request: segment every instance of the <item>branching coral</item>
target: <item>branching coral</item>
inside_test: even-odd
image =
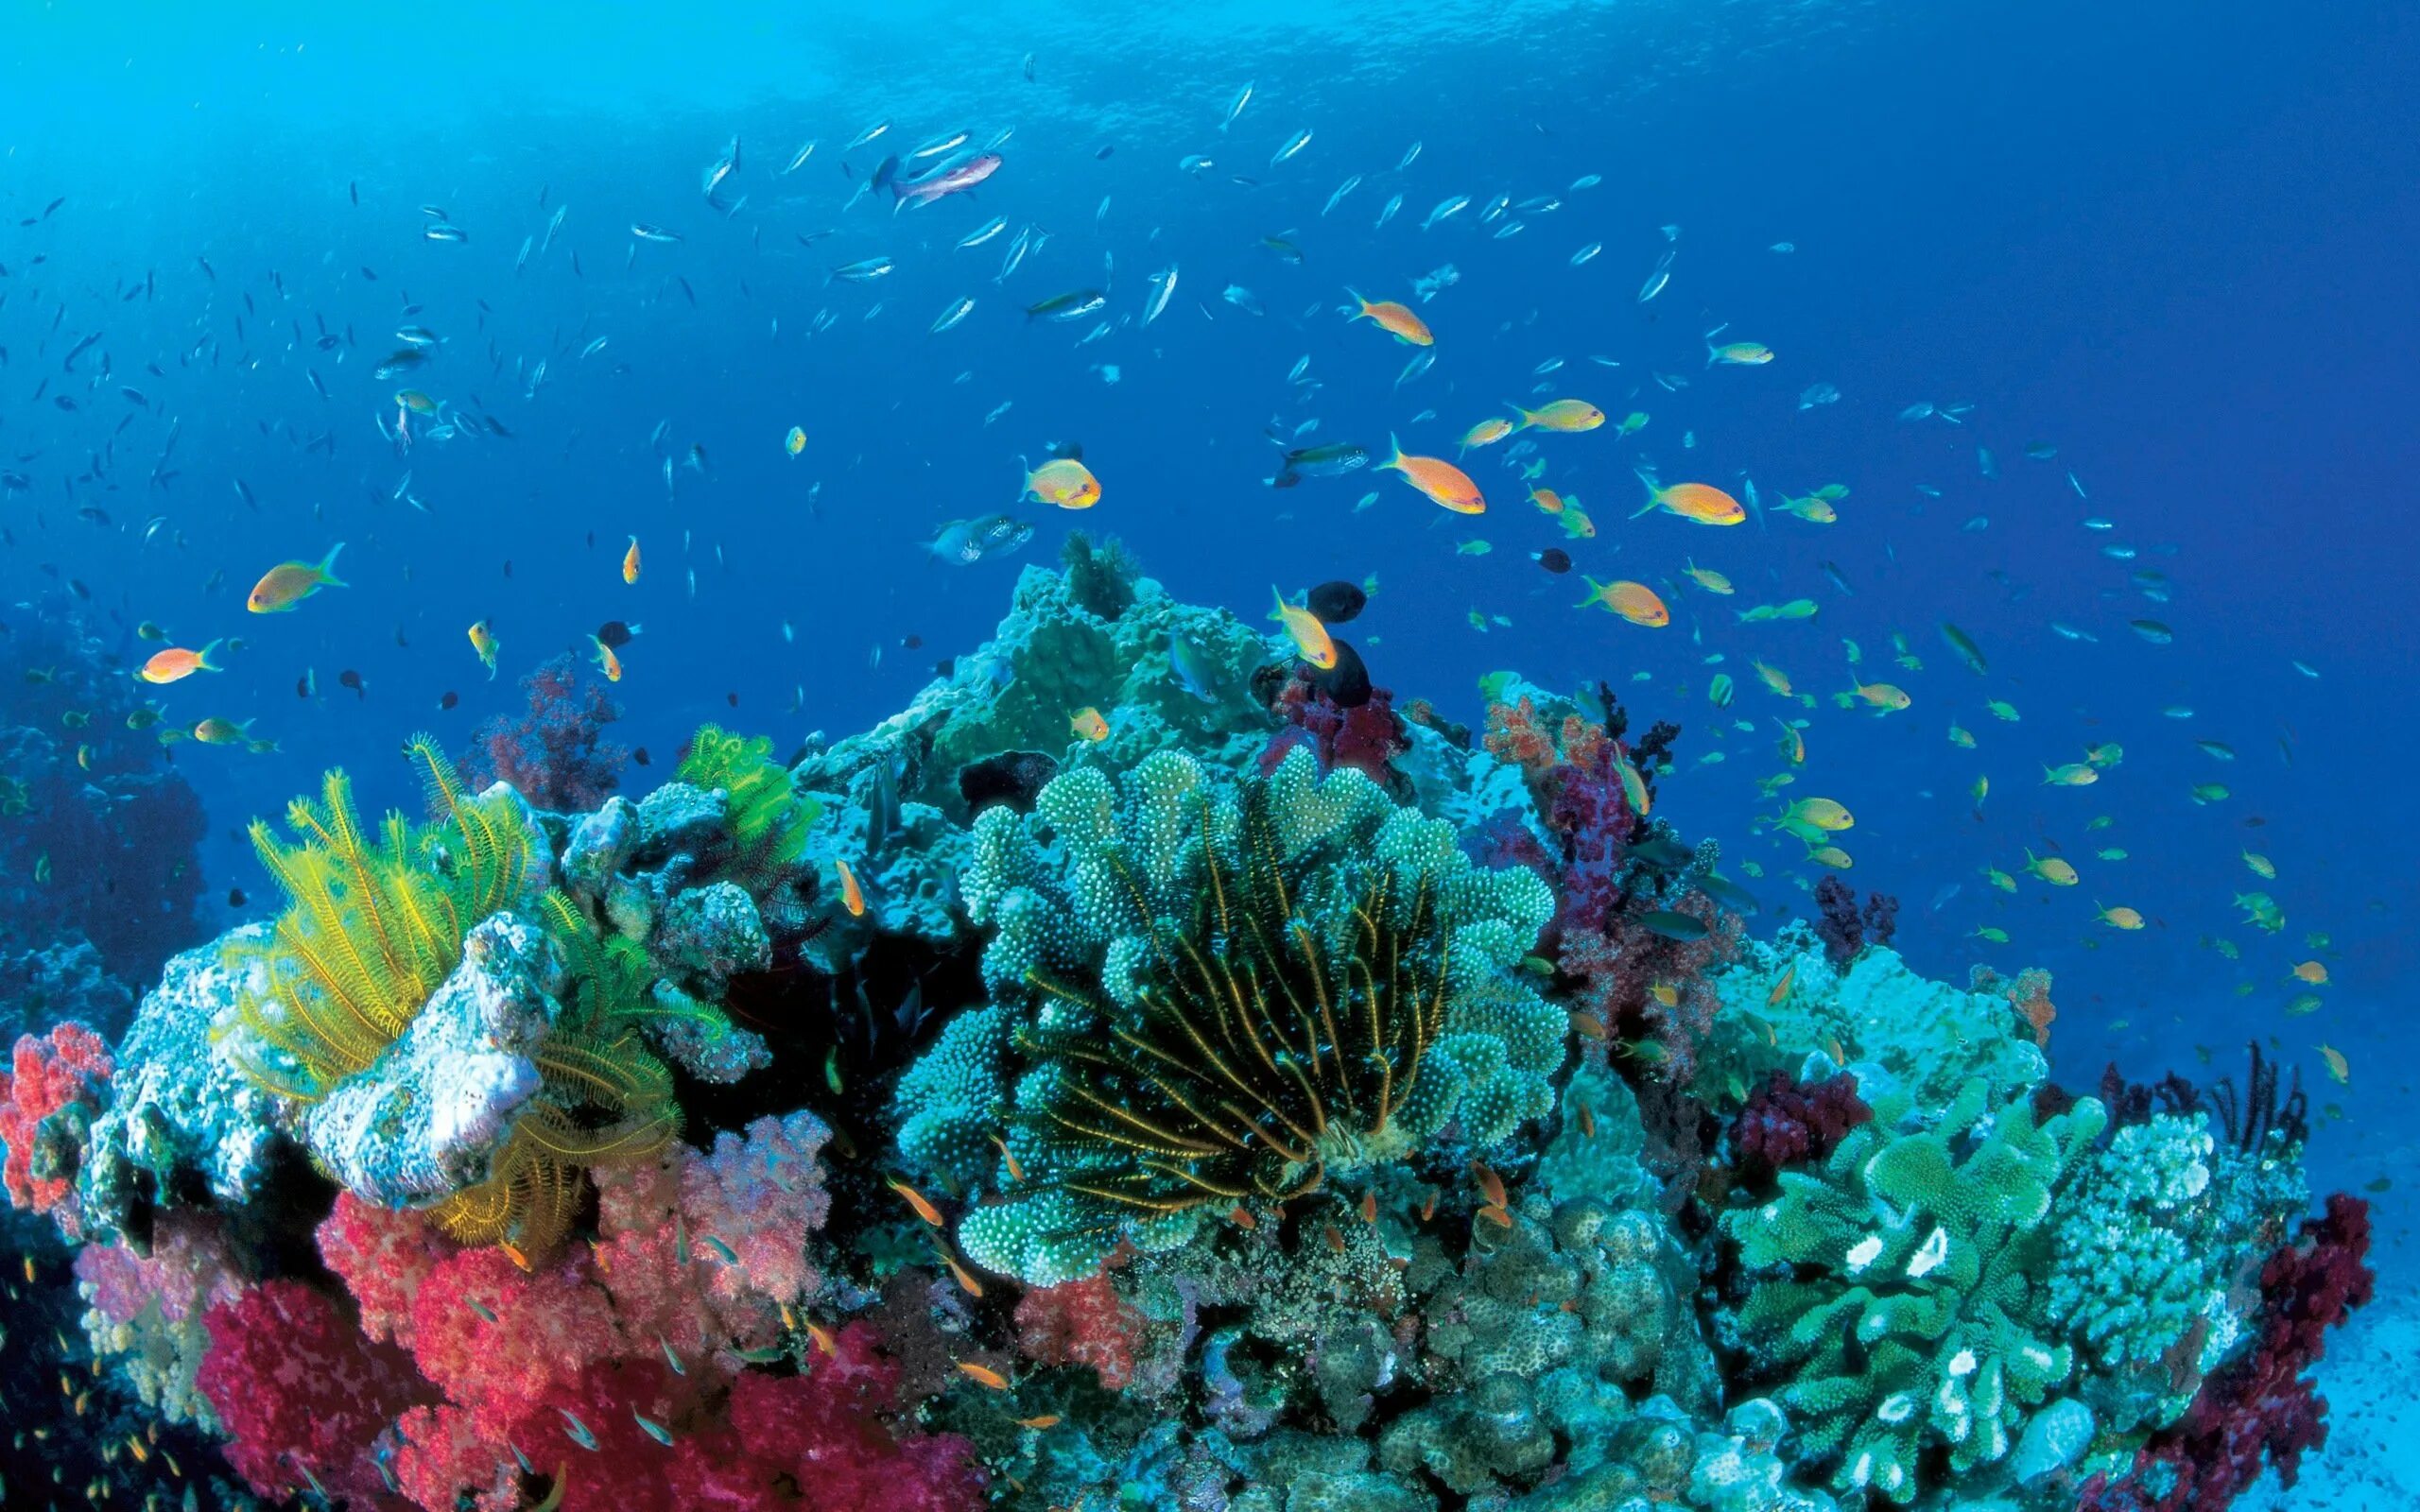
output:
[[[1219,792],[1194,761],[1169,752],[1146,758],[1118,788],[1096,769],[1067,772],[1046,787],[1032,819],[997,808],[979,818],[964,888],[971,913],[996,930],[983,966],[996,1006],[989,1034],[942,1045],[946,1078],[914,1073],[902,1087],[903,1151],[919,1168],[965,1171],[967,1134],[1006,1103],[1009,1156],[1025,1175],[994,1174],[1006,1200],[976,1210],[960,1230],[969,1257],[1040,1285],[1081,1278],[1121,1239],[1163,1250],[1190,1234],[1199,1211],[1302,1194],[1348,1171],[1410,1155],[1452,1124],[1473,1145],[1494,1145],[1551,1103],[1547,1079],[1563,1060],[1564,1017],[1511,974],[1552,904],[1533,874],[1478,870],[1460,853],[1450,828],[1397,807],[1359,771],[1321,776],[1309,751],[1295,751],[1270,778]],[[1010,1055],[1027,1069],[1009,1084]]]
[[[77,1176],[113,1062],[104,1040],[78,1023],[62,1022],[43,1037],[22,1036],[13,1048],[10,1070],[0,1073],[0,1145],[5,1145],[5,1162],[0,1162],[0,1181],[11,1205],[51,1216],[70,1240],[82,1237],[81,1211],[76,1190]]]
[[[470,766],[482,786],[503,780],[539,807],[562,813],[595,808],[616,788],[629,751],[604,737],[604,727],[620,717],[620,709],[596,682],[585,680],[566,653],[540,665],[521,680],[527,710],[518,720],[497,715],[476,730],[477,750]]]
[[[2028,1416],[2069,1378],[2075,1361],[2046,1315],[2054,1194],[2099,1134],[2106,1115],[2093,1100],[2037,1125],[2027,1102],[1993,1108],[1981,1081],[1972,1081],[1930,1131],[1897,1135],[1874,1123],[1854,1129],[1817,1171],[1783,1170],[1776,1199],[1723,1216],[1743,1265],[1759,1277],[1733,1319],[1746,1354],[1747,1384],[1776,1386],[1776,1400],[1805,1418],[1803,1444],[1809,1455],[1838,1464],[1833,1483],[1841,1489],[1870,1488],[1903,1505],[1918,1496],[1929,1447],[1945,1450],[1948,1469],[1961,1474],[2006,1457]]]

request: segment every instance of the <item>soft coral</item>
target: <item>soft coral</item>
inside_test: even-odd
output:
[[[616,787],[628,751],[603,736],[604,726],[619,718],[620,709],[594,681],[583,681],[567,653],[540,665],[521,680],[527,710],[518,720],[498,714],[479,727],[468,769],[480,785],[503,780],[540,808],[566,812],[597,808]]]

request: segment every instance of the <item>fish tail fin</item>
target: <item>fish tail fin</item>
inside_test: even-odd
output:
[[[1575,607],[1583,609],[1599,602],[1607,585],[1599,583],[1591,576],[1583,573],[1583,581],[1591,591],[1588,596]]]
[[[204,670],[216,671],[224,670],[221,664],[213,660],[214,655],[225,643],[223,639],[210,641],[198,654],[197,661],[199,667]]]
[[[1353,288],[1349,285],[1345,287],[1349,297],[1358,308],[1350,318],[1356,319],[1369,318],[1369,302]]]
[[[1514,427],[1516,431],[1530,428],[1536,424],[1535,415],[1515,402],[1506,401],[1505,405],[1520,417],[1520,423]]]
[[[1386,460],[1378,465],[1378,470],[1392,470],[1402,471],[1402,464],[1404,457],[1397,436],[1391,431],[1389,436],[1390,455]]]
[[[320,586],[351,586],[333,575],[333,566],[345,543],[340,541],[334,545],[315,570]]]

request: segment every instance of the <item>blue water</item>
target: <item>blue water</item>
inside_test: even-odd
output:
[[[1375,574],[1381,589],[1357,633],[1379,683],[1476,723],[1482,673],[1611,681],[1638,718],[1685,726],[1664,813],[1767,868],[1766,895],[1803,907],[1797,849],[1753,829],[1781,708],[1747,666],[1758,655],[1819,696],[1799,785],[1854,809],[1852,880],[1903,899],[1900,944],[1926,971],[2051,967],[2062,1074],[2233,1070],[2247,1037],[2273,1038],[2327,1105],[2315,1180],[2365,1181],[2408,1154],[2414,873],[2406,753],[2419,726],[2411,576],[2415,326],[2408,250],[2420,236],[2420,21],[2391,5],[1635,5],[801,7],[398,9],[355,18],[154,15],[136,26],[20,9],[0,55],[1,447],[32,486],[0,506],[10,601],[78,579],[137,660],[147,618],[188,644],[241,636],[228,670],[164,690],[172,717],[251,719],[280,748],[175,747],[213,816],[210,902],[263,887],[239,830],[343,763],[372,802],[409,800],[398,743],[424,725],[459,749],[527,671],[612,617],[636,623],[615,733],[665,759],[706,717],[794,742],[871,724],[999,618],[1019,564],[1050,560],[1069,525],[1122,537],[1179,597],[1265,614],[1271,589]],[[1503,401],[1562,394],[1652,416],[1643,434],[1544,437],[1545,481],[1584,505],[1599,534],[1567,542],[1493,453],[1473,463],[1491,512],[1450,517],[1374,471],[1274,492],[1268,428],[1440,453]],[[1845,483],[1839,524],[1633,522],[1634,464],[1777,496]],[[1000,173],[973,195],[893,215],[884,196],[842,207],[886,149],[1013,128]],[[1439,333],[1434,370],[1396,387],[1409,351],[1338,313],[1346,286],[1391,299],[1449,262],[1461,279],[1419,309]],[[1734,579],[1736,599],[1669,589],[1674,623],[1654,632],[1575,609],[1582,572],[1667,584],[1689,558]],[[1016,503],[1019,458],[1078,440],[1107,494],[1085,517]],[[943,568],[919,548],[942,521],[1004,509],[1042,526],[1016,558]],[[242,612],[259,572],[342,541],[348,582],[274,619]],[[512,432],[393,448],[375,423],[406,383]],[[1837,712],[1846,637],[1915,701],[1886,719]],[[1991,890],[1979,868],[2016,868],[2026,847],[2076,859],[2083,885]],[[1026,320],[1024,304],[1087,284],[1108,290],[1110,331]],[[2274,858],[2283,935],[2242,925],[2243,849]],[[1769,367],[1706,369],[1701,333],[1721,322],[1779,353]],[[2126,756],[2095,788],[2043,788],[2040,772],[2113,740]],[[420,376],[372,376],[406,322],[444,338]],[[2316,955],[2334,976],[2317,1015],[2287,1020],[2290,965]],[[735,133],[745,148],[728,215],[700,196],[700,175]],[[1563,200],[1501,240],[1479,213],[1497,195]],[[1736,609],[1806,596],[1813,623],[1739,626]],[[1975,679],[1939,638],[1945,617],[1977,637],[1992,669]],[[1147,276],[1174,264],[1180,286],[1165,316],[1140,328]],[[1005,284],[994,277],[1024,225],[1053,233]],[[890,277],[825,286],[827,268],[880,253]],[[464,636],[484,618],[504,646],[492,681]],[[1896,419],[1915,402],[1974,406],[1961,423]],[[2095,925],[2094,902],[2140,908],[2141,934]],[[561,233],[516,274],[515,254],[562,207]],[[2327,1083],[2321,1040],[2351,1057],[2352,1088]],[[175,480],[147,485],[173,417]],[[974,250],[952,244],[995,215],[1010,231]],[[635,587],[615,571],[631,534],[647,558]],[[1429,207],[1461,193],[1471,208],[1424,232]],[[2141,568],[2172,580],[2165,604],[2129,584]],[[1580,565],[1552,578],[1530,556],[1551,545]],[[679,245],[635,244],[633,220],[678,231]],[[1706,701],[1714,671],[1739,681],[1731,710]],[[946,304],[972,296],[964,324],[926,334]],[[436,205],[468,242],[425,240]],[[1668,250],[1669,287],[1635,297]],[[1893,667],[1897,630],[1924,666]]]

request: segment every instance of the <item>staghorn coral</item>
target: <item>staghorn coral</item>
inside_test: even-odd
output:
[[[62,1022],[43,1037],[22,1036],[13,1048],[10,1070],[0,1073],[0,1184],[12,1206],[50,1216],[70,1241],[83,1237],[82,1211],[76,1179],[91,1140],[91,1125],[100,1105],[100,1092],[114,1068],[106,1041],[81,1024]]]
[[[1563,1017],[1509,974],[1551,906],[1545,887],[1528,872],[1484,873],[1460,854],[1449,829],[1395,807],[1369,779],[1348,768],[1321,779],[1309,752],[1294,752],[1270,778],[1222,791],[1187,757],[1148,757],[1118,787],[1092,768],[1066,773],[1045,790],[1032,820],[997,808],[981,817],[964,889],[971,914],[995,930],[982,965],[997,1016],[941,1050],[947,1074],[913,1073],[901,1089],[902,1151],[917,1168],[968,1173],[969,1138],[997,1105],[1010,1105],[1007,1153],[1029,1177],[969,1213],[959,1238],[977,1263],[1044,1285],[1087,1276],[1120,1239],[1157,1251],[1184,1243],[1201,1210],[1312,1192],[1331,1177],[1409,1156],[1452,1123],[1473,1145],[1494,1145],[1549,1105],[1547,1078],[1563,1060]]]
[[[1804,1419],[1803,1446],[1809,1455],[1837,1465],[1832,1483],[1841,1490],[1870,1488],[1904,1505],[1927,1488],[1927,1449],[1945,1449],[1947,1469],[1962,1475],[2005,1458],[2031,1412],[2070,1381],[2075,1356],[2048,1315],[2047,1278],[2053,1254],[2053,1199],[2106,1122],[2100,1105],[2088,1099],[2037,1125],[2028,1102],[1995,1108],[1981,1080],[1973,1080],[1929,1131],[1898,1135],[1873,1122],[1852,1130],[1817,1170],[1783,1170],[1776,1198],[1722,1215],[1752,1285],[1730,1320],[1743,1351],[1744,1385],[1766,1390]]]
[[[596,808],[616,787],[630,752],[603,735],[604,727],[621,717],[620,708],[596,682],[584,678],[567,652],[543,663],[521,679],[527,709],[519,719],[497,715],[478,727],[470,772],[480,788],[504,781],[538,808],[561,813]]]

